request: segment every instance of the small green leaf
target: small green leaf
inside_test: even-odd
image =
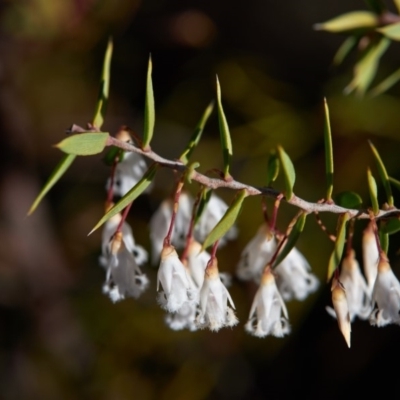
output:
[[[334,170],[333,155],[332,140],[330,123],[329,110],[328,104],[326,98],[324,98],[324,109],[325,113],[324,128],[324,135],[325,153],[326,175],[327,189],[326,198],[327,202],[331,200],[333,189],[333,176]]]
[[[390,177],[389,178],[390,183],[394,185],[399,191],[400,189],[400,181],[394,178]]]
[[[93,120],[93,124],[96,128],[100,129],[103,124],[105,116],[108,100],[109,94],[110,74],[110,70],[113,48],[113,43],[111,37],[108,42],[107,48],[105,54],[103,65],[98,98],[95,109]]]
[[[383,162],[377,150],[370,140],[369,142],[370,146],[375,159],[378,171],[379,174],[385,190],[387,198],[387,202],[389,206],[393,206],[394,204],[389,178],[387,171]]]
[[[44,197],[55,184],[63,175],[65,173],[76,157],[75,155],[65,154],[59,163],[53,171],[51,175],[37,197],[36,198],[28,211],[27,215],[31,215],[35,210],[38,206]]]
[[[199,167],[200,165],[200,163],[198,162],[192,162],[187,166],[187,170],[185,172],[185,177],[188,183],[191,184],[192,182],[192,175],[194,171],[195,173],[195,169]]]
[[[379,95],[387,91],[388,90],[397,83],[400,79],[400,68],[393,73],[382,81],[372,89],[371,89],[369,93],[370,97],[374,97]]]
[[[279,158],[276,151],[275,150],[271,150],[268,160],[267,169],[267,175],[266,186],[270,186],[276,179],[278,177],[280,164],[279,163]]]
[[[388,253],[389,245],[389,234],[381,231],[379,231],[379,236],[380,244],[382,249],[386,254]]]
[[[375,13],[379,15],[386,10],[385,4],[380,0],[365,0],[365,1],[370,9],[374,11]]]
[[[247,191],[244,189],[238,192],[238,193],[229,207],[222,218],[207,236],[202,246],[202,251],[214,243],[225,235],[228,230],[232,227],[236,220],[238,216],[242,206],[244,200],[247,195]]]
[[[354,11],[344,14],[340,15],[330,20],[323,23],[315,24],[313,29],[319,30],[323,30],[336,33],[343,32],[360,29],[371,28],[378,26],[378,18],[373,12],[365,11]]]
[[[211,102],[206,109],[196,127],[194,132],[191,137],[189,142],[179,159],[182,163],[187,164],[189,160],[192,153],[198,144],[201,138],[205,125],[209,118],[213,110],[214,102]]]
[[[400,41],[400,23],[398,22],[396,23],[387,25],[383,27],[376,29],[379,32],[388,38],[396,41]]]
[[[307,215],[305,212],[302,212],[297,219],[295,224],[289,234],[287,240],[282,249],[278,255],[274,263],[272,268],[276,268],[285,258],[289,253],[295,246],[299,237],[302,232],[304,228]]]
[[[84,156],[97,154],[103,151],[107,143],[108,136],[110,135],[106,132],[100,132],[96,133],[91,132],[87,133],[83,133],[70,136],[65,139],[54,146],[68,154],[71,154]]]
[[[379,229],[382,233],[393,234],[399,231],[400,231],[400,219],[398,218],[393,218],[386,221],[382,221]]]
[[[345,241],[346,233],[346,224],[350,217],[348,213],[340,214],[338,221],[338,225],[335,245],[332,253],[329,260],[328,269],[327,281],[329,281],[340,262],[343,254],[344,245]]]
[[[376,181],[371,172],[369,168],[368,167],[367,174],[369,191],[371,200],[372,208],[374,215],[378,214],[379,210],[378,195]]]
[[[362,199],[359,194],[356,193],[352,191],[345,191],[338,194],[334,197],[334,203],[344,208],[351,209],[359,209],[362,205]]]
[[[345,93],[348,94],[355,90],[356,90],[359,95],[363,95],[369,87],[376,74],[380,59],[387,49],[390,43],[389,39],[382,37],[377,40],[372,42],[364,52],[361,58],[354,67],[354,75],[353,79],[345,89]]]
[[[153,135],[155,120],[155,112],[154,97],[152,79],[152,61],[150,56],[149,58],[147,75],[146,96],[145,100],[144,123],[144,127],[143,142],[142,146],[144,150],[148,150],[150,146],[149,146]]]
[[[333,64],[336,66],[340,65],[351,51],[356,47],[359,41],[359,39],[357,36],[353,35],[345,39],[345,40],[339,48],[336,53],[333,59]]]
[[[201,192],[200,195],[199,203],[197,209],[195,218],[194,223],[196,225],[200,218],[208,203],[210,199],[212,194],[212,190],[208,189],[207,187],[203,187]]]
[[[229,173],[231,161],[233,153],[231,138],[229,128],[223,109],[221,99],[221,91],[219,81],[217,76],[216,82],[217,88],[217,106],[219,123],[220,137],[223,154],[224,168],[223,170],[224,174],[224,178],[230,177],[230,173]]]
[[[140,181],[127,193],[106,213],[95,226],[90,232],[89,235],[99,228],[103,224],[112,217],[120,212],[138,197],[146,190],[153,180],[155,175],[158,168],[158,164],[154,163],[148,169]]]
[[[286,188],[285,196],[287,200],[291,199],[293,195],[293,188],[295,181],[295,170],[292,162],[290,158],[281,146],[277,147],[280,163],[283,169]]]

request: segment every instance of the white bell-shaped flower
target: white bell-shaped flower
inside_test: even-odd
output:
[[[143,291],[147,288],[149,282],[146,276],[141,271],[139,267],[136,263],[133,254],[129,251],[124,242],[122,232],[117,232],[112,240],[111,249],[111,253],[108,259],[107,272],[107,276],[106,281],[103,287],[103,292],[109,296],[114,303],[127,297],[132,297],[136,298],[140,296]]]
[[[348,303],[346,296],[346,292],[343,286],[338,280],[334,278],[332,284],[332,301],[338,323],[340,329],[343,336],[349,348],[351,343],[351,324]]]
[[[219,276],[217,259],[213,258],[208,265],[205,272],[204,282],[200,291],[200,312],[196,319],[197,326],[201,328],[208,328],[213,331],[217,331],[223,327],[230,327],[237,324],[238,320],[234,313],[234,304],[228,291],[222,282]]]
[[[277,285],[282,296],[286,301],[290,300],[294,298],[297,300],[303,300],[311,293],[315,292],[319,286],[319,282],[316,276],[310,272],[311,268],[304,256],[295,248],[293,248],[286,257],[275,269]]]
[[[180,330],[187,329],[191,331],[195,331],[198,329],[195,321],[197,313],[198,306],[195,302],[191,301],[186,301],[175,313],[168,313],[165,318],[166,324],[173,330]]]
[[[236,275],[243,280],[254,280],[259,282],[265,266],[271,259],[276,250],[277,246],[276,241],[270,230],[268,225],[265,222],[258,230],[256,235],[251,239],[242,252],[239,262],[236,268]]]
[[[400,284],[393,272],[386,256],[382,251],[378,265],[378,271],[372,295],[373,301],[377,303],[377,308],[372,313],[370,317],[370,323],[379,327],[392,323],[400,324]]]
[[[288,320],[288,313],[284,302],[276,285],[274,276],[269,267],[267,268],[261,278],[261,282],[253,301],[248,320],[245,326],[246,331],[251,334],[258,337],[264,337],[268,335],[272,335],[276,337],[282,337],[290,332],[290,326]]]
[[[159,294],[158,299],[161,306],[169,312],[176,312],[187,302],[195,301],[195,294],[187,273],[185,267],[180,260],[173,246],[165,246],[162,251],[161,256],[161,261],[157,276],[157,291],[161,282],[162,290]]]
[[[171,221],[173,210],[173,199],[165,199],[160,205],[150,220],[150,235],[152,247],[152,262],[154,263],[158,262],[163,246],[164,239],[167,234]],[[172,238],[172,244],[177,248],[181,248],[185,245],[186,237],[191,218],[193,202],[191,198],[186,192],[182,192],[179,199],[179,205],[175,220]]]
[[[372,222],[370,222],[365,230],[364,230],[362,238],[363,260],[363,268],[365,276],[367,280],[368,287],[371,295],[372,293],[377,275],[379,258],[379,250],[377,244]]]

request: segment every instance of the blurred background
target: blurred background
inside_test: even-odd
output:
[[[1,140],[0,199],[0,397],[6,399],[246,399],[331,398],[353,394],[392,394],[397,372],[390,364],[400,355],[399,327],[374,328],[364,321],[353,322],[352,347],[348,350],[335,322],[324,310],[330,302],[330,287],[324,283],[332,244],[310,216],[298,245],[321,281],[320,290],[301,303],[294,301],[287,304],[293,332],[285,339],[249,337],[243,329],[256,288],[234,280],[231,290],[241,325],[218,332],[174,332],[165,327],[163,311],[156,305],[156,266],[143,267],[153,283],[143,297],[114,304],[100,292],[106,274],[99,264],[101,232],[86,236],[102,214],[105,198],[104,186],[109,172],[101,157],[79,158],[31,217],[25,217],[29,207],[63,154],[51,146],[64,138],[65,130],[73,123],[84,125],[92,120],[103,56],[109,34],[114,38],[110,100],[104,130],[115,132],[125,123],[141,134],[147,61],[151,52],[156,106],[156,122],[153,149],[168,158],[178,157],[208,102],[215,97],[215,74],[220,78],[224,107],[233,138],[234,162],[232,173],[238,181],[264,186],[268,151],[280,143],[295,162],[297,177],[294,193],[313,202],[324,197],[323,96],[327,97],[330,108],[335,160],[335,192],[355,190],[369,206],[365,169],[370,165],[377,176],[367,138],[376,145],[392,177],[399,179],[400,84],[378,98],[360,98],[343,95],[343,88],[351,81],[353,58],[339,68],[332,68],[331,61],[343,38],[311,29],[314,24],[352,10],[366,9],[362,0],[295,1],[250,0],[243,2],[201,0],[56,0],[2,1],[0,11],[0,136]],[[157,206],[173,189],[173,174],[169,170],[159,175],[152,193],[139,198],[128,216],[137,242],[149,249],[148,221]],[[255,233],[262,219],[259,197],[247,200],[238,221],[239,239],[219,251],[220,270],[233,272],[242,249]],[[222,166],[217,117],[213,114],[192,160],[200,161],[200,171]],[[400,66],[399,45],[394,44],[384,57],[378,75],[383,77]],[[389,256],[395,273],[400,276],[399,237],[392,236]],[[297,210],[283,204],[277,224],[283,231]],[[356,224],[355,249],[360,257],[363,223]],[[323,214],[322,219],[333,232],[337,218]],[[219,190],[218,194],[229,203],[233,193]],[[196,184],[188,190],[196,194]]]

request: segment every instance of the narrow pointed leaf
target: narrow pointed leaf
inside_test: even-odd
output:
[[[213,191],[204,186],[201,192],[199,202],[196,213],[194,224],[197,224],[211,197],[212,192]]]
[[[359,209],[362,205],[362,199],[360,195],[352,191],[344,191],[346,192],[337,193],[339,194],[335,195],[334,200],[335,204],[348,209]]]
[[[369,191],[372,207],[373,212],[375,215],[378,214],[379,210],[378,195],[376,181],[371,172],[368,168],[367,174]]]
[[[387,198],[387,202],[389,206],[393,206],[394,202],[392,193],[388,174],[385,166],[377,150],[370,140],[369,142],[370,146],[375,159],[378,171],[379,174],[385,190]]]
[[[109,39],[104,59],[101,78],[98,98],[95,109],[93,120],[93,124],[96,128],[100,129],[104,122],[105,115],[109,96],[110,73],[110,69],[113,49],[113,44],[112,39]]]
[[[325,97],[324,102],[325,119],[324,124],[324,134],[325,154],[326,176],[327,189],[326,196],[326,200],[330,202],[333,190],[333,176],[334,170],[333,155],[332,140],[330,122],[328,103]]]
[[[393,0],[394,3],[396,7],[398,13],[400,13],[400,0]]]
[[[357,36],[348,36],[342,44],[337,51],[333,59],[333,64],[336,66],[340,65],[351,51],[355,48],[359,40]]]
[[[295,170],[292,162],[290,158],[281,146],[277,147],[280,163],[282,167],[284,175],[286,189],[285,196],[287,200],[291,199],[293,195],[293,188],[295,181]]]
[[[233,153],[231,138],[228,124],[223,110],[221,98],[221,91],[219,81],[217,76],[216,82],[217,88],[217,105],[219,124],[220,137],[223,154],[223,158],[224,166],[223,171],[225,179],[226,178],[230,177],[230,166]]]
[[[397,216],[397,218],[393,218],[387,221],[382,221],[379,229],[381,233],[393,234],[399,231],[400,231],[400,220]]]
[[[227,210],[222,218],[208,235],[205,240],[202,246],[202,251],[211,245],[224,236],[227,232],[234,224],[238,216],[242,206],[244,200],[247,195],[247,191],[243,188],[237,195]]]
[[[305,225],[307,214],[303,212],[299,216],[296,222],[290,232],[288,236],[287,240],[282,249],[278,255],[272,267],[272,268],[276,268],[285,258],[295,246],[299,237],[303,230]]]
[[[211,102],[208,106],[204,112],[193,133],[188,144],[183,152],[179,158],[182,163],[187,164],[189,160],[192,153],[198,144],[201,138],[205,125],[209,118],[213,110],[214,102]]]
[[[107,132],[102,132],[94,133],[90,132],[70,136],[65,139],[54,146],[66,153],[83,156],[92,155],[97,154],[103,151],[106,146],[109,135]]]
[[[354,76],[351,82],[345,89],[346,94],[350,93],[355,90],[356,90],[359,95],[363,95],[369,87],[376,74],[380,59],[387,49],[390,43],[389,39],[382,37],[373,42],[365,51],[361,59],[357,63],[354,68]]]
[[[328,21],[314,25],[314,29],[319,30],[323,30],[336,33],[359,29],[372,28],[378,26],[378,18],[373,12],[365,11],[355,11],[340,15]]]
[[[393,24],[387,25],[376,30],[381,33],[388,38],[396,41],[400,41],[400,23],[398,22]]]
[[[390,177],[389,178],[390,183],[394,185],[399,191],[400,189],[400,181],[394,178]]]
[[[332,276],[334,272],[338,267],[342,257],[343,253],[344,246],[346,234],[346,224],[350,217],[348,213],[340,214],[338,221],[338,225],[335,246],[334,244],[334,249],[330,257],[328,265],[328,270],[327,281],[329,281]]]
[[[276,179],[278,177],[280,165],[279,162],[279,158],[276,151],[273,149],[270,153],[268,160],[267,169],[267,173],[266,186],[270,186]]]
[[[400,79],[400,69],[396,70],[396,71],[386,78],[372,89],[370,90],[369,95],[372,97],[377,96],[387,91],[388,90],[397,83]]]
[[[386,254],[388,253],[389,245],[389,234],[381,231],[379,231],[379,236],[380,244],[382,249]]]
[[[27,215],[31,215],[36,209],[44,197],[55,184],[63,175],[75,159],[76,157],[75,155],[65,154],[59,163],[54,170],[44,186],[34,201],[29,210]]]
[[[155,120],[155,112],[154,97],[152,79],[152,61],[150,56],[148,64],[147,78],[146,93],[145,103],[144,120],[143,147],[144,151],[148,149],[153,135]]]
[[[115,215],[119,213],[144,192],[152,182],[156,173],[159,164],[152,164],[139,182],[114,205],[100,220],[91,231],[89,235],[99,228],[103,224],[108,220]]]
[[[386,9],[385,4],[380,0],[365,0],[365,1],[370,9],[374,11],[375,13],[379,15],[380,14]]]

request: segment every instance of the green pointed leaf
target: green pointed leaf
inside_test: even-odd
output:
[[[98,98],[95,109],[93,120],[93,124],[96,128],[100,129],[103,124],[105,116],[108,101],[109,93],[110,74],[110,70],[113,48],[113,43],[111,37],[108,42],[103,64],[99,93]]]
[[[211,102],[206,109],[196,127],[194,132],[191,137],[189,142],[179,159],[182,163],[187,164],[189,160],[192,153],[198,144],[201,138],[205,125],[209,118],[213,110],[214,102]]]
[[[345,93],[348,94],[355,90],[356,90],[358,94],[363,95],[369,87],[376,74],[380,59],[389,46],[390,42],[387,38],[382,37],[377,40],[372,42],[365,51],[363,55],[354,68],[354,75],[353,79],[345,89]]]
[[[278,255],[272,267],[272,268],[276,268],[285,258],[295,246],[299,237],[303,230],[305,225],[307,214],[303,212],[298,217],[296,222],[290,232],[287,240],[282,249]]]
[[[388,253],[389,245],[389,234],[381,231],[379,231],[379,236],[380,244],[382,249],[386,254]]]
[[[376,29],[379,32],[388,38],[396,41],[400,41],[400,23],[398,22],[396,23],[387,25],[383,27]]]
[[[367,174],[369,191],[370,195],[373,213],[376,215],[379,211],[378,194],[377,188],[376,181],[371,172],[368,168]]]
[[[351,51],[356,47],[360,39],[356,36],[348,36],[342,44],[337,51],[333,59],[333,64],[336,66],[340,65]]]
[[[328,266],[328,270],[327,281],[329,281],[332,276],[334,272],[338,267],[342,257],[343,253],[344,246],[346,234],[346,226],[347,222],[350,218],[349,214],[345,213],[340,215],[338,221],[338,225],[335,246],[334,244],[334,249],[330,257]]]
[[[330,202],[333,190],[333,176],[334,170],[333,155],[332,140],[330,123],[329,110],[328,104],[326,98],[324,98],[324,109],[325,113],[324,128],[324,135],[325,153],[326,175],[327,190],[326,195],[326,200]]]
[[[370,97],[374,97],[379,95],[387,91],[388,90],[397,83],[400,79],[400,69],[396,70],[396,71],[386,78],[372,89],[371,89],[369,93]]]
[[[200,196],[199,203],[197,209],[195,218],[194,223],[196,225],[205,209],[211,197],[212,191],[206,187],[203,187]]]
[[[75,155],[65,154],[59,163],[53,171],[51,175],[37,197],[36,198],[30,208],[27,214],[28,216],[32,214],[36,209],[44,197],[55,184],[64,174],[75,159],[76,157]]]
[[[119,213],[124,209],[145,191],[149,186],[152,182],[158,168],[158,164],[154,163],[148,169],[140,181],[127,193],[106,213],[95,226],[91,231],[89,235],[99,228],[104,223],[115,215]]]
[[[370,9],[374,11],[375,13],[379,15],[384,11],[386,10],[385,4],[380,0],[365,0],[365,1]]]
[[[153,135],[155,120],[155,112],[154,97],[152,79],[152,61],[150,56],[148,64],[147,78],[146,93],[145,103],[144,122],[144,127],[143,142],[142,146],[144,150],[148,150],[150,146],[149,146]]]
[[[236,220],[238,216],[242,206],[244,200],[247,195],[247,191],[244,189],[238,192],[238,193],[229,207],[222,218],[207,236],[202,246],[202,251],[214,243],[225,235],[228,230],[232,227]]]
[[[323,30],[336,33],[343,32],[360,29],[371,28],[378,26],[378,18],[373,12],[365,11],[354,11],[344,14],[340,15],[328,21],[314,25],[314,29],[319,30]]]
[[[400,220],[397,216],[397,218],[393,218],[386,221],[382,221],[379,229],[381,233],[393,234],[399,231],[400,231]]]
[[[276,151],[272,150],[270,153],[268,160],[267,169],[267,175],[266,186],[270,186],[276,179],[278,177],[280,165],[279,162],[279,158]]]
[[[109,135],[107,132],[98,132],[96,133],[91,132],[87,133],[83,133],[70,136],[65,139],[54,146],[58,148],[67,154],[71,154],[84,156],[97,154],[103,151],[106,146]]]
[[[233,153],[231,138],[229,128],[223,109],[221,99],[221,91],[219,81],[217,76],[216,82],[217,88],[217,105],[219,124],[220,137],[223,154],[224,167],[223,169],[224,177],[226,178],[230,177],[230,173],[229,173],[231,161]]]
[[[394,204],[389,178],[387,171],[383,162],[377,150],[370,140],[369,142],[370,146],[375,159],[378,171],[379,174],[385,190],[387,198],[387,202],[389,206],[393,206]]]
[[[390,183],[394,185],[399,191],[400,189],[400,181],[394,178],[390,177],[389,178]]]
[[[293,195],[293,188],[295,181],[295,170],[292,162],[290,158],[281,146],[277,147],[280,163],[283,170],[286,188],[285,196],[287,200],[291,199]]]
[[[348,209],[359,209],[362,205],[362,199],[359,194],[356,193],[352,191],[345,191],[338,194],[334,197],[334,200],[335,204]]]

